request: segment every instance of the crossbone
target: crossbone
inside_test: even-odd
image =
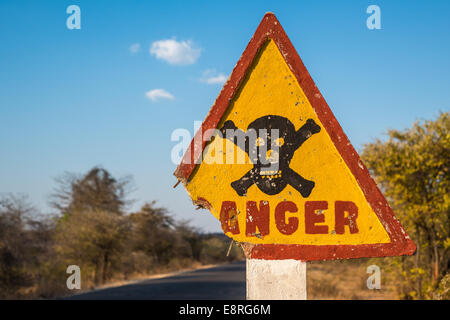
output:
[[[245,196],[249,188],[255,183],[260,190],[269,195],[279,194],[288,184],[296,190],[305,198],[310,195],[315,185],[314,181],[307,180],[289,167],[290,162],[296,150],[307,140],[313,135],[320,132],[321,128],[317,125],[313,119],[308,119],[300,129],[296,131],[294,125],[286,118],[279,116],[269,115],[257,119],[248,126],[246,133],[235,126],[234,122],[230,120],[226,121],[220,130],[224,138],[227,138],[247,153],[254,166],[252,169],[239,179],[231,183],[231,187],[236,191],[239,196]],[[282,138],[283,144],[278,147],[277,159],[270,159],[266,156],[270,152],[266,149],[273,146],[271,132],[274,129],[279,130],[278,139]],[[260,149],[263,149],[254,141],[250,140],[248,133],[250,129],[258,132],[258,139],[263,139],[266,146],[265,150],[267,154],[262,154]],[[239,141],[245,141],[245,143],[236,143]],[[278,170],[271,170],[274,166]],[[262,131],[265,135],[261,136]],[[270,160],[269,164],[266,160]]]

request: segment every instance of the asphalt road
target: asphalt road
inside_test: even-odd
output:
[[[157,299],[170,300],[174,299],[187,300],[194,300],[198,299],[207,300],[228,300],[234,299],[241,300],[245,299],[246,292],[245,271],[246,270],[245,261],[241,261],[206,269],[185,272],[177,275],[164,278],[145,280],[138,282],[121,286],[92,291],[72,296],[66,299],[98,300],[103,299],[109,300],[114,299]]]

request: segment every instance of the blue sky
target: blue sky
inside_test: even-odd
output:
[[[137,190],[130,196],[136,200],[135,209],[146,201],[156,200],[180,219],[189,219],[205,231],[220,231],[219,223],[205,210],[195,211],[183,187],[172,188],[176,180],[172,174],[176,166],[171,160],[170,153],[175,143],[170,140],[172,130],[183,127],[193,132],[193,122],[204,118],[222,87],[206,80],[229,75],[266,11],[276,14],[309,71],[349,138],[357,149],[379,137],[389,128],[406,128],[418,119],[429,119],[450,108],[450,1],[164,1],[41,1],[1,0],[0,9],[0,192],[26,193],[43,212],[52,212],[46,203],[55,185],[53,179],[65,172],[83,173],[96,165],[101,165],[116,176],[133,175]],[[182,57],[178,64],[149,53],[153,43],[167,46],[176,43]],[[81,30],[69,30],[66,26],[66,8],[73,3],[81,7]],[[366,8],[373,3],[381,8],[381,30],[369,30],[366,26]],[[163,89],[173,96],[152,101],[146,93],[155,89]]]

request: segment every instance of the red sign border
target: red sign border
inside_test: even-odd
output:
[[[272,260],[273,259],[293,259],[305,261],[369,257],[378,257],[404,255],[412,255],[417,250],[415,245],[394,215],[392,210],[357,153],[351,144],[310,75],[281,25],[273,13],[266,13],[257,29],[208,114],[201,127],[197,132],[181,162],[173,174],[186,185],[196,166],[196,161],[201,155],[210,137],[202,136],[202,132],[208,133],[217,127],[244,78],[259,50],[269,38],[274,41],[305,94],[341,156],[356,179],[367,200],[390,237],[391,242],[382,244],[342,245],[295,245],[273,244],[253,244],[249,249],[247,258]]]

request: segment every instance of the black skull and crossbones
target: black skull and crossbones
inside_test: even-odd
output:
[[[274,195],[280,193],[288,184],[298,191],[305,198],[310,195],[315,185],[313,181],[308,180],[304,178],[289,167],[290,163],[295,151],[309,138],[314,134],[320,132],[321,128],[317,125],[313,119],[308,119],[304,125],[297,131],[291,121],[284,117],[273,115],[268,115],[259,118],[250,123],[246,133],[235,126],[234,122],[230,120],[226,121],[220,130],[224,138],[227,138],[247,153],[254,167],[238,180],[231,183],[231,185],[238,195],[245,196],[249,188],[254,184],[264,193],[270,195]],[[252,139],[249,134],[251,129],[257,135]],[[274,129],[278,130],[278,135],[273,135]],[[245,141],[245,145],[237,142]],[[278,170],[270,170],[275,167]]]

